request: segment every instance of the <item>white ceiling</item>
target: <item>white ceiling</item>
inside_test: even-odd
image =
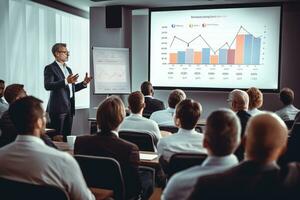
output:
[[[94,2],[90,0],[55,0],[61,2],[74,7],[87,11],[89,11],[89,7],[101,6],[114,5],[123,5],[141,7],[157,7],[178,6],[182,6],[201,5],[222,4],[246,3],[270,2],[285,2],[300,1],[298,0],[99,0],[99,2]]]

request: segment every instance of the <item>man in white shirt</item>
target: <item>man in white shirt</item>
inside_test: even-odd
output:
[[[294,120],[295,118],[295,117],[299,111],[300,110],[293,105],[294,97],[294,93],[292,89],[288,88],[283,88],[280,92],[280,99],[281,101],[284,105],[284,107],[277,111],[275,113],[284,121]]]
[[[206,149],[202,146],[203,140],[203,134],[198,132],[194,129],[200,117],[202,110],[200,103],[195,101],[191,99],[186,99],[178,103],[176,107],[176,111],[174,119],[175,121],[175,125],[179,128],[178,132],[172,135],[167,137],[161,138],[158,144],[158,156],[162,158],[165,162],[169,162],[170,157],[175,153],[206,153]]]
[[[232,110],[226,109],[222,109],[215,111],[208,117],[206,126],[206,130],[204,136],[203,146],[207,149],[208,155],[206,159],[201,165],[193,167],[175,174],[169,181],[166,187],[163,192],[162,197],[163,200],[187,199],[189,197],[196,182],[199,177],[202,176],[222,171],[230,168],[238,164],[238,160],[233,153],[239,144],[241,128],[240,123],[238,118]]]
[[[131,114],[127,117],[124,120],[121,124],[119,130],[130,131],[143,132],[151,134],[153,136],[155,144],[156,144],[159,139],[161,138],[161,134],[158,125],[155,121],[146,118],[142,116],[143,111],[145,107],[144,96],[140,91],[136,91],[136,92],[131,93],[128,98],[129,109],[131,110]]]
[[[9,107],[8,104],[3,98],[5,86],[5,84],[4,80],[0,80],[0,119],[2,115],[8,108]]]
[[[159,126],[175,126],[174,122],[174,118],[173,116],[175,112],[175,108],[177,104],[186,98],[186,95],[183,90],[177,89],[176,89],[172,91],[171,92],[168,99],[168,103],[169,107],[167,109],[163,110],[156,111],[151,114],[150,119],[151,119],[158,123]]]
[[[46,123],[45,114],[41,104],[42,101],[31,96],[28,96],[20,99],[11,104],[9,108],[9,113],[14,124],[20,134],[19,134],[14,142],[0,149],[0,158],[1,162],[0,169],[0,177],[17,181],[40,185],[51,185],[56,186],[66,191],[70,199],[75,200],[92,200],[96,198],[87,187],[81,171],[76,161],[70,154],[56,150],[56,149],[46,146],[44,142],[40,139],[40,135],[44,132]]]

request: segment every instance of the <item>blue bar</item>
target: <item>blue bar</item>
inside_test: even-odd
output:
[[[202,48],[202,64],[210,64],[210,48]]]
[[[178,53],[177,62],[179,64],[185,64],[185,51],[178,51],[177,55]]]
[[[260,64],[260,54],[261,42],[261,38],[253,38],[253,42],[252,55],[252,64]]]
[[[252,48],[253,40],[253,36],[249,34],[248,34],[246,35],[245,36],[244,54],[244,64],[252,64]]]
[[[227,64],[227,51],[229,50],[225,49],[220,49],[219,52],[219,64]]]
[[[193,64],[194,52],[194,50],[192,49],[186,49],[185,63],[188,64]]]

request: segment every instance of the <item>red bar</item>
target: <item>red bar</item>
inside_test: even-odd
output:
[[[227,59],[227,63],[230,64],[234,64],[235,62],[235,49],[228,49]]]

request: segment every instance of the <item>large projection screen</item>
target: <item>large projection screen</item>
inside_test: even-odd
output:
[[[251,5],[235,6],[228,8],[223,6],[219,7],[192,8],[163,8],[150,10],[149,73],[149,79],[155,88],[169,89],[174,88],[214,90],[230,90],[235,88],[246,89],[250,87],[256,87],[266,91],[278,91],[279,87],[280,69],[280,48],[281,26],[281,5],[277,4],[255,6]]]

